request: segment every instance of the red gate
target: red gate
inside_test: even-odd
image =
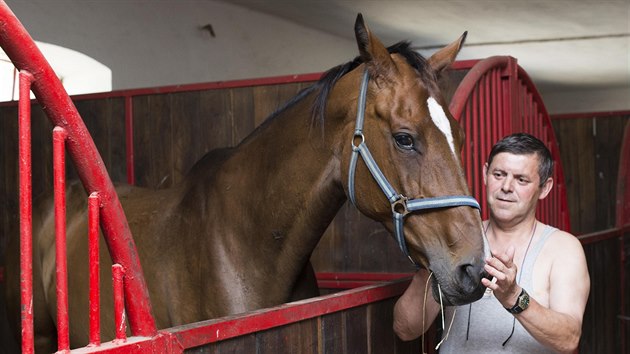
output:
[[[467,179],[474,195],[482,206],[486,206],[486,195],[482,172],[482,168],[493,144],[506,135],[517,132],[527,132],[542,140],[550,149],[553,159],[558,162],[553,174],[554,186],[549,196],[540,203],[537,212],[537,218],[541,221],[569,232],[570,227],[565,185],[559,150],[549,116],[542,100],[536,88],[527,74],[517,63],[517,59],[506,56],[497,56],[478,61],[467,61],[455,66],[459,69],[470,69],[458,87],[453,97],[450,107],[452,113],[464,128],[468,143],[464,146],[462,154]],[[485,220],[488,216],[488,211],[484,209],[481,214]]]

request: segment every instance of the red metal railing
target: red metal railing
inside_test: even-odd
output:
[[[497,56],[478,61],[467,61],[464,65],[460,64],[457,68],[470,70],[459,85],[452,99],[450,108],[453,115],[458,120],[465,130],[468,144],[463,147],[462,155],[467,179],[474,195],[482,205],[486,205],[486,193],[482,173],[483,159],[487,157],[493,144],[504,136],[516,132],[527,132],[541,139],[549,148],[555,161],[560,161],[559,150],[549,116],[538,92],[528,75],[517,63],[517,59],[507,56]],[[538,219],[567,231],[570,229],[564,174],[561,164],[557,162],[554,174],[554,187],[549,196],[539,203],[537,214]],[[488,210],[483,207],[482,216],[485,220],[488,216]]]
[[[33,91],[48,117],[55,127],[54,131],[55,181],[56,230],[58,313],[58,343],[60,352],[69,349],[67,306],[67,278],[65,260],[65,183],[63,179],[65,164],[64,156],[66,148],[76,167],[79,177],[88,193],[98,192],[100,199],[100,222],[113,262],[123,266],[127,275],[124,287],[129,313],[129,321],[132,333],[138,336],[152,336],[158,333],[152,316],[148,293],[133,240],[124,213],[103,162],[81,118],[58,78],[29,35],[3,0],[0,4],[0,45],[20,72],[20,187],[21,199],[20,203],[21,255],[22,308],[23,338],[22,344],[23,352],[28,353],[33,352],[32,275],[32,221],[30,137],[30,108],[29,89]]]

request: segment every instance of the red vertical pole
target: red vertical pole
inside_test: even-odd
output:
[[[115,340],[119,342],[124,342],[126,339],[126,329],[125,316],[124,301],[123,286],[124,268],[119,264],[115,264],[112,266],[113,284],[114,304],[115,336]]]
[[[22,353],[29,354],[34,352],[33,308],[32,263],[32,179],[31,152],[31,113],[30,88],[33,76],[25,71],[21,71],[19,77],[19,116],[18,120],[19,126],[19,178],[20,210],[20,261],[21,273],[20,277],[21,289],[21,315],[22,337]]]
[[[56,247],[56,278],[58,349],[60,352],[69,350],[69,322],[68,309],[67,286],[66,231],[66,213],[65,190],[65,149],[66,131],[60,127],[53,128],[53,168],[54,192]]]
[[[480,164],[479,157],[479,127],[479,87],[476,83],[471,95],[472,106],[471,117],[471,130],[470,132],[473,144],[472,145],[472,175],[475,186],[475,197],[477,200],[481,200],[481,187],[479,179],[480,174],[479,171]]]
[[[471,103],[468,99],[464,108],[463,116],[464,117],[460,118],[465,120],[464,125],[465,125],[466,139],[467,140],[466,145],[464,149],[465,156],[466,172],[466,177],[471,188],[471,192],[474,193],[475,191],[475,183],[472,176],[472,158],[471,153],[474,142],[471,138],[472,138],[471,129],[471,121],[472,117],[471,110]]]
[[[518,127],[519,106],[518,91],[518,82],[517,77],[518,67],[517,60],[512,57],[508,57],[507,62],[502,75],[504,82],[503,103],[504,101],[504,115],[503,119],[505,131],[502,133],[505,135],[515,132],[514,127]]]
[[[491,72],[487,72],[483,77],[484,90],[483,91],[482,100],[483,113],[480,118],[482,123],[482,128],[480,134],[480,146],[481,150],[480,163],[480,174],[481,198],[482,205],[485,206],[487,202],[486,190],[486,186],[483,182],[483,170],[482,166],[486,163],[489,151],[489,136],[492,129],[491,111],[492,113],[491,104],[491,85],[492,81]]]
[[[92,192],[88,199],[88,242],[89,264],[89,324],[89,344],[93,346],[100,346],[100,309],[99,262],[99,215],[100,199],[97,192]]]

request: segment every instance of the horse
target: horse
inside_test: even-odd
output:
[[[398,240],[403,251],[420,266],[432,270],[434,297],[439,286],[444,304],[460,305],[475,301],[483,295],[483,264],[488,248],[483,236],[478,204],[470,197],[459,154],[464,140],[463,131],[448,110],[437,82],[442,72],[452,64],[464,42],[466,34],[426,59],[412,50],[406,41],[387,47],[368,29],[359,13],[354,28],[359,56],[326,72],[319,81],[299,93],[235,147],[211,151],[194,165],[182,182],[170,188],[154,190],[125,185],[116,187],[136,244],[149,291],[156,327],[163,328],[274,306],[309,292],[315,283],[309,259],[320,238],[342,205],[350,199],[361,213],[383,224]],[[33,261],[35,334],[37,351],[55,351],[56,334],[55,255],[52,199],[36,200],[33,215]],[[77,183],[66,190],[68,285],[71,347],[83,346],[88,342],[88,300],[87,243],[87,211],[85,190]],[[15,325],[19,327],[19,244],[13,237],[7,251],[7,300]],[[102,337],[114,338],[111,284],[105,280],[102,285]],[[111,266],[101,237],[101,279],[111,279]],[[427,202],[436,208],[422,206]]]

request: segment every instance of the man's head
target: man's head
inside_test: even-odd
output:
[[[494,145],[489,155],[487,164],[491,165],[494,158],[498,153],[507,152],[516,155],[525,155],[536,154],[538,158],[539,164],[538,172],[540,179],[540,187],[552,176],[554,164],[550,151],[548,149],[541,140],[527,133],[516,133],[505,137]]]
[[[506,225],[515,225],[527,218],[534,217],[537,201],[546,198],[553,185],[553,180],[551,176],[553,169],[553,162],[550,152],[541,141],[531,135],[519,133],[505,137],[494,146],[484,167],[484,181],[486,185],[487,201],[491,216],[496,222],[500,222]]]

